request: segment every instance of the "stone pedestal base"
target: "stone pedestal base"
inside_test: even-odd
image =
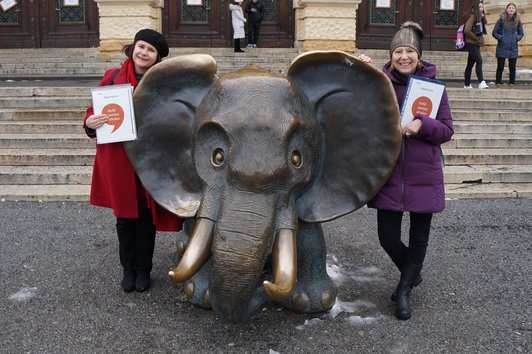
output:
[[[98,4],[100,23],[99,22],[100,34],[100,55],[104,57],[121,52],[123,46],[132,43],[134,36],[140,29],[149,28],[162,32],[162,25],[161,20],[162,14],[163,0],[95,0]]]
[[[355,51],[356,9],[361,0],[331,0],[327,1],[317,0],[296,0],[293,5],[296,10],[296,40],[294,46],[302,51],[315,50],[331,50],[329,49],[342,50],[351,53]]]

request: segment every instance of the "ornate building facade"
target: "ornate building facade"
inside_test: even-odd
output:
[[[118,51],[126,43],[130,42],[137,30],[143,28],[152,28],[162,32],[172,47],[231,47],[231,26],[227,0],[36,0],[32,1],[12,0],[1,0],[3,5],[0,14],[0,48],[79,47],[98,47],[102,55]],[[296,47],[303,51],[317,49],[336,49],[350,52],[366,48],[386,48],[393,33],[405,20],[413,20],[421,24],[425,32],[424,47],[428,50],[453,50],[455,32],[461,21],[462,14],[470,7],[470,0],[427,0],[423,1],[393,0],[261,0],[266,8],[266,17],[262,26],[259,47]],[[484,0],[489,23],[491,27],[507,5],[507,0]],[[531,17],[532,3],[528,0],[516,3],[526,30],[532,28]],[[532,39],[526,35],[520,44],[520,54],[527,58],[532,57]],[[495,41],[488,34],[486,50],[494,51]]]

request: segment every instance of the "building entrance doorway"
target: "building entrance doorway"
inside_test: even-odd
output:
[[[471,0],[426,0],[414,1],[390,0],[386,1],[376,0],[363,0],[360,4],[357,11],[356,46],[361,49],[388,49],[392,37],[401,24],[409,20],[417,22],[422,26],[424,34],[423,45],[424,50],[455,50],[454,42],[456,37],[456,31],[462,20],[462,16],[471,5]]]
[[[99,45],[98,22],[98,12],[96,3],[91,0],[35,0],[33,1],[12,1],[13,6],[4,11],[0,10],[0,48],[74,48],[95,47]]]
[[[165,6],[163,10],[163,31],[171,47],[232,47],[231,14],[229,10],[229,0],[165,0]],[[294,47],[294,29],[295,23],[291,0],[271,0],[262,2],[266,12],[264,20],[261,26],[261,32],[258,45],[262,47]],[[246,44],[245,39],[242,44]]]

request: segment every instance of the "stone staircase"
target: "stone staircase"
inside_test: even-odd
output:
[[[100,59],[94,49],[78,49],[55,51],[22,49],[5,51],[0,50],[0,77],[9,79],[0,82],[0,200],[88,201],[94,153],[94,142],[85,136],[81,124],[86,107],[90,102],[90,87],[96,86],[104,70],[119,65],[124,56]],[[526,78],[520,78],[518,90],[464,90],[459,82],[462,76],[449,73],[439,77],[449,82],[448,91],[454,116],[455,134],[454,139],[443,147],[446,163],[445,174],[448,198],[532,197],[532,91]],[[226,72],[250,63],[257,63],[270,70],[284,73],[290,62],[299,53],[292,49],[251,49],[242,54],[235,54],[230,49],[172,48],[171,55],[206,51],[215,57],[219,65],[219,72]],[[446,62],[464,60],[459,53],[430,53],[424,53],[424,58],[444,68]],[[386,60],[387,52],[375,51],[372,55],[377,66]]]

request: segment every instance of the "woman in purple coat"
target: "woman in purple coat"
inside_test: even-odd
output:
[[[378,236],[381,245],[401,272],[400,280],[391,298],[396,304],[395,316],[404,321],[411,318],[410,291],[422,281],[420,273],[425,259],[433,213],[443,211],[445,207],[444,181],[440,145],[450,140],[453,134],[452,117],[446,91],[444,91],[435,120],[419,113],[403,130],[403,142],[399,158],[388,181],[374,198],[368,203],[369,207],[377,209]],[[436,75],[436,66],[421,60],[423,31],[420,26],[413,22],[405,22],[392,38],[390,49],[391,60],[383,66],[383,71],[392,82],[399,104],[403,103],[409,74],[434,79]],[[410,213],[410,225],[408,246],[401,241],[401,224],[405,210]]]

